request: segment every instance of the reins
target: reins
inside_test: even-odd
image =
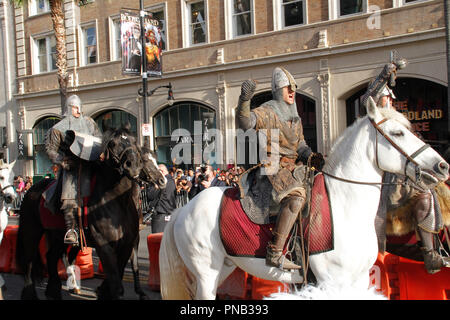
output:
[[[418,163],[413,159],[425,150],[431,146],[429,144],[425,144],[411,155],[409,155],[388,136],[384,132],[380,127],[380,125],[389,119],[385,118],[377,123],[371,119],[370,120],[371,123],[378,133],[379,133],[398,151],[406,158],[405,170],[404,173],[407,178],[406,172],[409,162],[415,165],[416,169],[416,180],[420,182],[420,168]],[[343,182],[355,184],[380,186],[385,185],[396,185],[405,184],[406,181],[402,182],[393,183],[379,182],[372,182],[360,181],[349,179],[344,178],[333,175],[324,171],[320,170],[324,175]],[[376,143],[375,147],[376,161],[377,167],[382,170],[379,165],[378,158],[378,134],[376,134]],[[414,184],[410,186],[421,191],[422,189]]]

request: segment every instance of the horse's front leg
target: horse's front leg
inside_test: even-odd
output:
[[[61,300],[62,298],[61,292],[62,284],[61,280],[59,277],[57,267],[59,258],[63,256],[64,250],[64,246],[61,240],[62,238],[57,240],[56,237],[52,237],[47,234],[47,240],[48,250],[46,255],[47,261],[47,268],[49,277],[48,282],[46,289],[45,294],[48,299],[57,300]]]
[[[106,279],[102,284],[97,290],[97,298],[100,300],[108,300],[110,299],[115,300],[119,299],[123,291],[121,280],[121,273],[119,272],[117,255],[115,253],[113,249],[110,245],[106,245],[95,248],[102,264]]]
[[[133,249],[130,259],[130,263],[132,268],[134,284],[134,288],[137,295],[138,294],[140,300],[146,300],[149,298],[148,297],[142,289],[140,283],[139,275],[138,254],[138,243]]]
[[[33,263],[29,262],[26,267],[26,269],[24,273],[24,288],[22,289],[21,296],[21,300],[39,300],[38,296],[36,291],[35,284],[32,277],[32,264]]]

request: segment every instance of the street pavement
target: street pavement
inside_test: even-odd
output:
[[[140,278],[141,287],[150,300],[161,300],[161,296],[159,292],[150,290],[148,283],[149,267],[150,263],[147,245],[147,237],[151,230],[151,226],[147,226],[140,231],[140,242],[138,251],[138,255]],[[81,294],[70,293],[67,288],[66,281],[62,281],[63,284],[62,295],[63,300],[96,300],[96,295],[95,290],[103,282],[103,276],[96,273],[94,278],[86,279],[81,280]],[[24,283],[22,274],[2,273],[5,283],[6,289],[3,294],[5,300],[20,300],[20,295]],[[129,262],[125,270],[123,283],[124,291],[123,300],[139,300],[138,296],[134,291],[133,275]],[[48,280],[45,277],[43,282],[36,286],[37,292],[39,299],[46,299],[45,294],[45,288]],[[93,257],[94,271],[98,271],[98,266],[99,260],[93,248]],[[9,217],[8,225],[18,225],[18,217]]]

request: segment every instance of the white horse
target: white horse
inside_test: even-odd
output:
[[[6,205],[8,203],[12,203],[16,196],[15,191],[13,185],[13,179],[12,168],[15,163],[9,164],[4,164],[3,161],[0,161],[0,245],[3,238],[4,231],[8,224],[8,217]],[[3,279],[0,274],[0,300],[3,300],[2,289],[3,283]]]
[[[326,292],[332,292],[343,298],[336,292],[347,292],[346,288],[369,292],[369,271],[376,261],[378,250],[376,233],[374,223],[380,197],[381,184],[362,184],[345,182],[335,177],[361,182],[381,183],[384,171],[399,174],[406,174],[412,181],[425,188],[430,188],[440,181],[448,179],[449,166],[439,154],[414,135],[409,129],[409,123],[403,115],[393,110],[379,110],[371,99],[367,106],[367,116],[358,120],[344,132],[334,145],[323,170],[333,176],[325,176],[333,215],[334,250],[310,256],[310,267],[317,280],[317,287],[321,293],[315,296],[323,299]],[[219,215],[221,202],[225,188],[213,187],[203,191],[188,203],[173,214],[171,222],[167,225],[163,236],[159,255],[161,291],[163,299],[215,299],[217,287],[226,279],[237,266],[248,273],[260,278],[290,283],[303,283],[302,273],[283,271],[275,267],[266,266],[265,259],[233,256],[228,255],[221,241],[219,226]]]

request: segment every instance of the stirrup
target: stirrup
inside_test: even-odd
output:
[[[64,243],[67,244],[75,245],[79,245],[78,233],[77,233],[75,229],[69,229],[65,234],[64,239]],[[69,233],[73,233],[75,236],[76,240],[74,241],[68,238],[69,234]]]
[[[283,271],[295,269],[301,269],[301,266],[298,265],[293,262],[286,257],[281,251],[271,248],[268,245],[267,249],[266,258],[266,265],[276,267]]]

